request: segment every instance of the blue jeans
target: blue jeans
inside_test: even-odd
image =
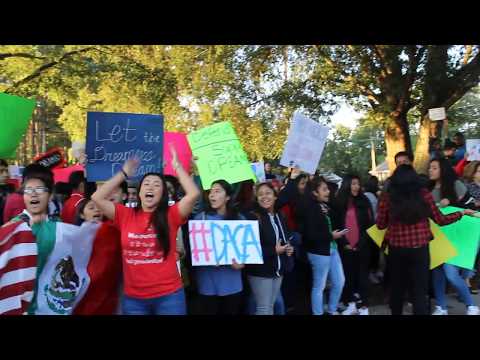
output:
[[[314,315],[323,315],[323,293],[325,289],[327,279],[327,275],[332,285],[329,296],[328,311],[330,313],[336,312],[342,292],[345,280],[342,264],[338,251],[338,250],[332,248],[330,256],[319,255],[311,253],[307,253],[312,269],[313,277],[313,284],[311,293],[312,311]]]
[[[454,265],[444,264],[438,267],[433,270],[432,274],[434,293],[437,306],[439,306],[443,309],[447,309],[446,292],[446,283],[447,279],[454,287],[458,293],[462,302],[468,306],[474,305],[474,303],[468,287],[465,281],[470,272]]]
[[[186,315],[186,305],[184,289],[182,288],[171,294],[155,298],[145,299],[134,298],[124,295],[122,303],[122,311],[124,315]]]
[[[274,304],[280,292],[281,285],[282,281],[282,277],[268,278],[259,277],[255,276],[248,276],[249,283],[256,303],[256,308],[255,315],[274,315]]]

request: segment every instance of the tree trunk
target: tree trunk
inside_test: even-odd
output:
[[[390,174],[394,171],[396,167],[394,159],[395,154],[401,151],[412,151],[412,150],[406,114],[401,114],[397,116],[390,116],[389,122],[385,131],[385,136],[387,155],[387,162]]]
[[[431,122],[427,114],[422,117],[419,133],[418,139],[416,144],[414,165],[417,172],[421,174],[428,174],[429,154],[429,142],[431,130],[432,127],[436,127],[438,122]]]

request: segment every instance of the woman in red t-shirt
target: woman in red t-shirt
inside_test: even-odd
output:
[[[168,193],[163,176],[158,173],[151,173],[144,175],[139,185],[138,192],[139,201],[136,208],[128,208],[120,204],[114,204],[107,199],[108,195],[125,179],[135,174],[139,164],[138,159],[130,159],[124,163],[122,170],[108,181],[93,194],[92,198],[106,217],[113,220],[116,227],[120,230],[121,238],[125,296],[122,302],[122,313],[126,315],[186,315],[185,297],[181,279],[176,262],[176,237],[178,229],[186,220],[190,214],[196,201],[200,195],[199,190],[192,179],[183,168],[178,159],[175,149],[170,145],[170,150],[172,154],[172,167],[176,171],[179,181],[185,192],[185,196],[173,206],[168,207]]]

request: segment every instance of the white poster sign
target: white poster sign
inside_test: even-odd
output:
[[[446,115],[445,108],[443,107],[439,108],[435,108],[429,109],[429,116],[430,120],[435,121],[443,120],[446,119]]]
[[[262,161],[258,162],[257,162],[250,164],[252,165],[252,169],[254,172],[257,179],[257,182],[265,182],[266,180],[266,178],[264,166],[264,162]]]
[[[291,125],[287,141],[280,163],[284,167],[297,167],[310,174],[314,174],[316,170],[322,154],[327,138],[329,129],[297,112],[293,116],[292,126]]]
[[[263,259],[259,234],[258,221],[229,220],[193,220],[189,222],[189,237],[191,249],[192,266],[225,265],[229,265],[233,263],[232,259],[241,264],[263,264]]]
[[[466,142],[466,151],[468,155],[467,160],[470,161],[480,161],[480,139],[467,139]]]

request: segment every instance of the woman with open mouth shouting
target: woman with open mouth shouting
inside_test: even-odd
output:
[[[122,305],[122,313],[126,315],[186,315],[185,296],[180,275],[177,268],[175,247],[178,228],[185,222],[192,211],[194,204],[200,195],[199,190],[192,179],[183,168],[171,143],[170,150],[172,154],[172,166],[176,172],[180,183],[185,191],[185,195],[179,202],[172,206],[168,207],[168,193],[163,176],[158,173],[151,173],[144,175],[139,185],[139,200],[136,208],[128,208],[121,204],[114,204],[106,198],[121,182],[134,175],[139,165],[138,159],[130,159],[125,162],[121,171],[108,181],[91,196],[106,217],[113,220],[121,234],[124,282],[124,297]]]

